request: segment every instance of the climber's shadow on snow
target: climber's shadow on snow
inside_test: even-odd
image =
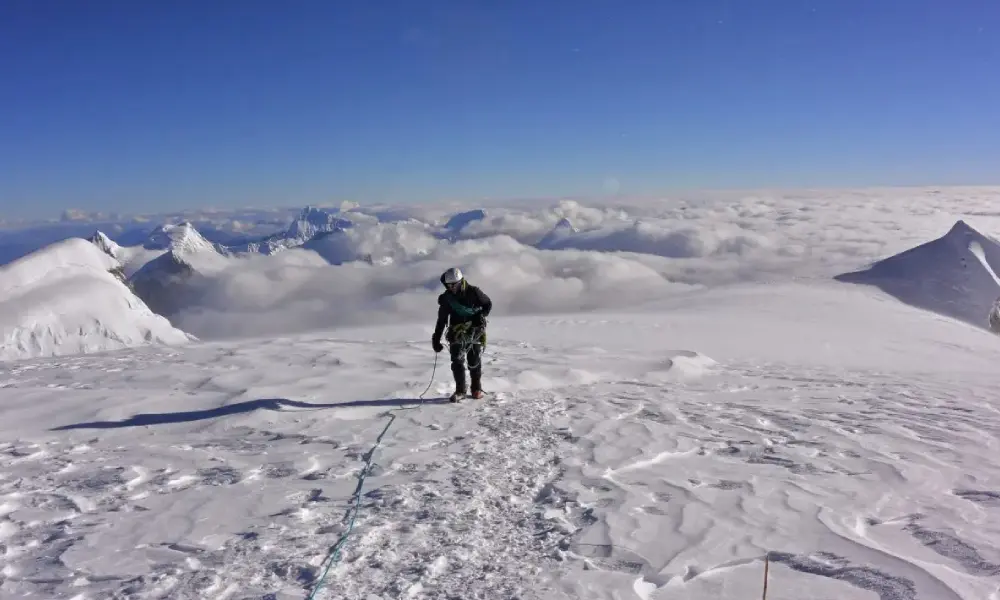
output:
[[[162,413],[142,413],[120,421],[98,421],[73,424],[51,428],[50,431],[57,431],[77,429],[101,429],[134,427],[192,422],[251,412],[258,410],[283,411],[288,409],[309,410],[372,407],[399,407],[409,405],[419,405],[448,403],[447,399],[436,398],[426,399],[395,398],[351,401],[339,403],[311,403],[280,398],[267,398],[236,403],[210,409]]]

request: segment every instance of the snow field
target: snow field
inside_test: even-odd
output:
[[[360,468],[393,409],[395,420],[374,455],[354,531],[317,598],[730,599],[760,597],[764,556],[770,556],[769,599],[995,599],[1000,588],[1000,467],[996,464],[1000,385],[989,369],[1000,357],[994,336],[849,287],[778,286],[735,289],[703,296],[685,309],[656,312],[494,319],[483,383],[497,398],[454,405],[441,400],[452,388],[443,352],[424,405],[413,401],[428,385],[433,360],[427,327],[381,327],[302,336],[23,361],[0,366],[0,560],[0,597],[154,599],[303,599],[314,586],[327,552],[345,531]]]

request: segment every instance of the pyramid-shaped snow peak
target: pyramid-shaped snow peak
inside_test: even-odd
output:
[[[144,249],[155,250],[175,251],[183,253],[197,252],[207,250],[216,251],[215,246],[201,235],[190,221],[178,224],[165,224],[158,227],[151,232],[144,245]]]
[[[841,274],[834,278],[839,281],[873,286],[907,304],[984,328],[990,328],[990,315],[1000,295],[1000,285],[994,271],[1000,267],[1000,242],[977,231],[961,219],[943,236],[875,263],[865,270]]]
[[[111,350],[150,344],[183,344],[194,338],[175,328],[164,318],[152,312],[114,273],[119,267],[118,262],[93,243],[82,238],[71,238],[45,247],[0,268],[0,361]]]
[[[569,219],[564,217],[560,219],[554,227],[537,243],[537,247],[541,249],[552,249],[559,246],[562,242],[577,231]]]

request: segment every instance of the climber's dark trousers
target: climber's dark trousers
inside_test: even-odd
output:
[[[481,345],[471,345],[464,354],[462,345],[450,344],[449,348],[451,360],[451,368],[454,378],[457,392],[465,392],[481,390],[481,349]],[[471,380],[471,391],[466,386],[466,379],[465,374],[466,366],[468,366]]]

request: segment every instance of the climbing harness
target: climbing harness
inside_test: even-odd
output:
[[[457,354],[459,361],[464,363],[468,352],[475,346],[480,346],[479,361],[476,365],[469,365],[470,369],[478,368],[482,363],[482,358],[486,345],[486,337],[485,328],[481,327],[472,327],[471,323],[467,322],[456,325],[450,329],[455,333],[450,343],[457,346],[458,350]]]
[[[402,406],[388,411],[389,420],[378,436],[373,446],[363,456],[365,464],[358,476],[358,483],[354,493],[354,503],[349,512],[350,516],[347,529],[341,536],[335,545],[331,547],[322,572],[313,591],[308,595],[307,600],[313,600],[324,584],[328,573],[333,564],[339,562],[341,549],[353,531],[357,515],[360,510],[361,494],[364,483],[371,470],[373,457],[376,450],[380,445],[383,438],[396,418],[395,412],[403,410],[410,410],[419,408],[419,404],[411,406]],[[422,400],[433,384],[438,360],[436,352],[430,380],[425,390],[417,398]]]

